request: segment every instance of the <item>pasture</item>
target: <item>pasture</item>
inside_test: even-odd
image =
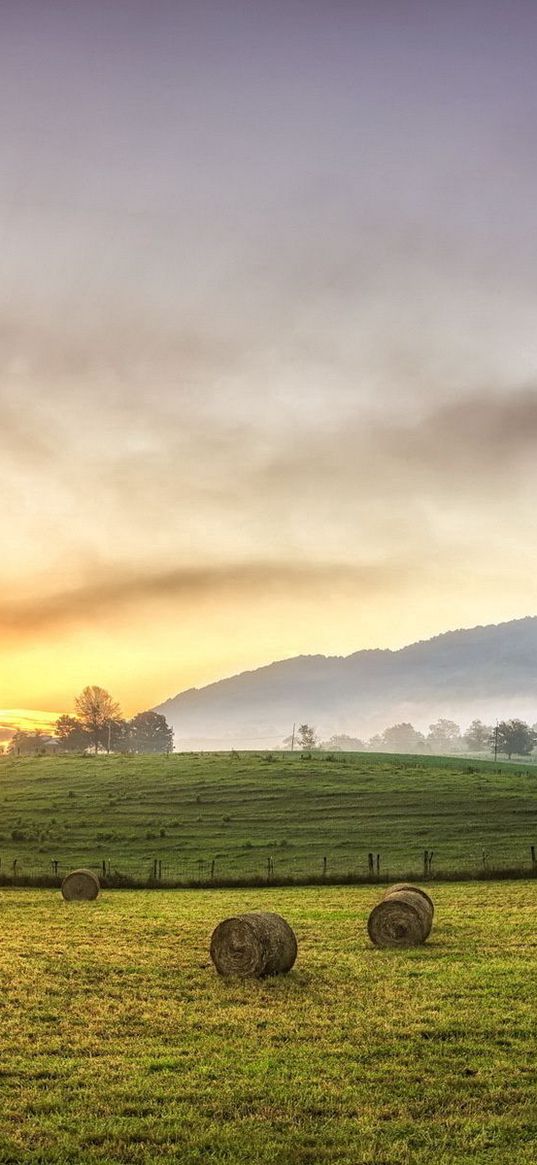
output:
[[[274,876],[321,875],[326,860],[327,875],[367,874],[367,853],[380,854],[382,876],[390,878],[421,870],[424,848],[434,852],[433,875],[513,866],[530,870],[530,846],[537,843],[537,768],[462,759],[410,757],[364,754],[312,754],[310,759],[290,753],[228,755],[212,753],[139,758],[130,757],[2,759],[0,763],[0,873],[9,874],[15,861],[18,876],[33,871],[50,873],[54,860],[64,869],[74,865],[102,867],[146,879],[156,861],[161,863],[162,877],[191,879],[264,876],[270,860]]]
[[[121,1163],[204,1165],[208,1162],[252,1165],[380,1165],[530,1164],[537,1154],[537,883],[529,882],[435,886],[436,923],[427,946],[409,951],[379,951],[369,946],[364,922],[380,892],[374,887],[242,890],[105,892],[97,903],[65,904],[57,891],[20,889],[0,891],[0,1162],[4,1165],[115,1165]],[[218,978],[207,955],[214,924],[230,913],[257,908],[279,910],[295,928],[299,943],[298,963],[286,978],[238,981]]]

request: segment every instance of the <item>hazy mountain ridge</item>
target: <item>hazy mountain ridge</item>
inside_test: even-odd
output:
[[[212,683],[206,687],[190,689],[160,704],[156,710],[164,713],[176,732],[176,748],[277,746],[289,732],[294,721],[313,723],[324,737],[342,730],[365,738],[400,719],[411,720],[418,728],[441,716],[449,716],[466,725],[475,715],[485,719],[518,714],[537,720],[537,617],[532,616],[508,622],[452,631],[396,649],[368,649],[345,656],[307,655],[283,660]]]

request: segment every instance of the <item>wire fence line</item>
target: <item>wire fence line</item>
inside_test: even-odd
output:
[[[95,871],[104,886],[137,888],[150,887],[219,887],[223,886],[357,884],[408,880],[447,881],[504,878],[523,878],[537,875],[536,845],[505,847],[495,855],[484,850],[461,859],[444,859],[432,850],[426,849],[405,859],[370,850],[359,862],[349,857],[324,855],[294,861],[282,860],[270,855],[261,861],[247,862],[230,858],[192,858],[180,860],[175,856],[130,859],[94,858],[86,855],[76,859],[52,859],[46,862],[0,856],[0,885],[40,885],[59,886],[66,874],[74,868],[83,867]]]

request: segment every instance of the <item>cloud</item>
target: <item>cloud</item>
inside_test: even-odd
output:
[[[71,590],[48,595],[36,601],[3,600],[0,604],[0,634],[24,638],[50,632],[69,624],[82,625],[118,617],[118,613],[143,603],[177,602],[232,595],[238,599],[269,593],[295,597],[305,593],[328,593],[335,588],[352,588],[355,596],[398,587],[411,572],[411,565],[393,561],[358,565],[325,562],[295,563],[261,562],[185,568],[151,574],[132,573],[114,577],[110,573]]]

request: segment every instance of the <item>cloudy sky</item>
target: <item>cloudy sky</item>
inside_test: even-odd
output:
[[[121,0],[5,0],[0,7],[0,240],[0,479],[1,483],[0,708],[64,710],[86,682],[108,686],[128,714],[187,688],[287,655],[400,645],[447,629],[536,614],[537,358],[537,6],[529,0],[454,0]]]

